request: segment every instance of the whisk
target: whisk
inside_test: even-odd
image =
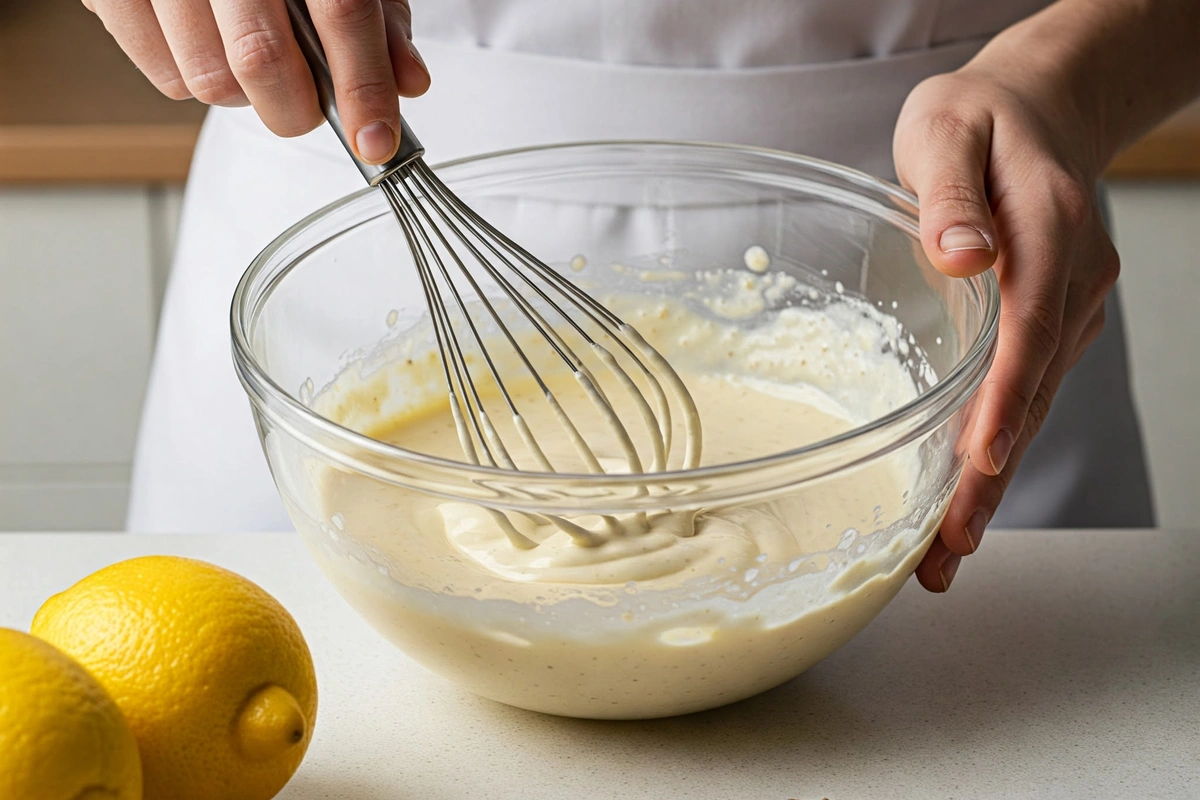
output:
[[[582,463],[594,474],[608,471],[548,383],[545,360],[533,358],[500,312],[501,305],[516,310],[523,327],[528,325],[553,352],[555,361],[567,369],[620,447],[622,472],[639,473],[667,470],[672,444],[672,401],[681,417],[684,436],[683,469],[696,468],[701,455],[701,426],[694,401],[674,368],[632,327],[591,296],[495,228],[452,193],[423,161],[424,149],[403,119],[399,151],[382,165],[367,165],[355,158],[338,116],[328,63],[303,0],[286,0],[298,41],[314,75],[319,101],[327,119],[369,184],[380,188],[399,222],[419,274],[441,360],[453,418],[465,458],[469,463],[516,470],[521,469],[489,416],[478,384],[481,377],[489,377],[511,417],[512,426],[538,471],[556,470],[514,401],[509,386],[516,381],[533,379],[551,415],[562,427]],[[635,419],[623,420],[576,348],[609,371],[609,381],[629,396]],[[557,516],[553,521],[583,544],[597,544],[596,535]],[[649,464],[645,463],[631,432],[643,427],[649,439]],[[520,365],[521,374],[502,375],[502,360]],[[491,347],[510,347],[507,359],[498,359]],[[474,375],[468,351],[480,354]],[[484,289],[485,283],[495,287],[491,297]]]

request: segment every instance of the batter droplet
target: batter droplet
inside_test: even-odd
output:
[[[744,262],[746,267],[750,270],[757,273],[764,273],[769,269],[771,262],[770,256],[763,247],[757,245],[753,245],[746,250],[744,254]]]

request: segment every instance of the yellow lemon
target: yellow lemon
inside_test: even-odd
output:
[[[265,800],[277,794],[299,766],[310,740],[317,707],[316,681],[310,654],[296,622],[276,600],[257,585],[225,569],[191,559],[159,556],[130,559],[104,568],[47,601],[35,616],[31,631],[78,659],[108,689],[130,724],[142,756],[145,800]]]
[[[112,698],[87,670],[50,644],[18,631],[0,628],[0,798],[19,798],[23,800],[141,800],[142,777],[136,740]]]

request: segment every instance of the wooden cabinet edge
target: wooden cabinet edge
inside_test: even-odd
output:
[[[199,129],[199,123],[169,123],[171,124],[0,126],[0,183],[71,182],[143,183],[151,182],[183,183],[186,179]],[[1110,178],[1181,178],[1200,179],[1200,124],[1165,126],[1147,136],[1116,159],[1107,173]]]
[[[46,182],[103,182],[110,183],[183,182],[186,178],[200,125],[196,123],[169,123],[169,124],[0,126],[0,182],[17,183]]]
[[[1119,178],[1200,179],[1200,124],[1192,126],[1164,127],[1149,134],[1120,155],[1109,168],[1107,177]]]

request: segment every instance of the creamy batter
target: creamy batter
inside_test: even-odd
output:
[[[708,708],[755,694],[798,674],[850,638],[894,595],[911,571],[939,517],[915,520],[910,503],[918,464],[911,449],[774,497],[740,505],[603,518],[583,511],[570,521],[596,533],[598,544],[587,546],[545,517],[509,512],[505,517],[527,542],[517,544],[491,509],[430,496],[320,465],[313,469],[322,509],[306,538],[341,592],[368,620],[419,662],[484,696],[529,709],[574,716],[621,718],[673,715]],[[617,296],[605,301],[677,367],[704,421],[703,464],[748,460],[826,439],[904,403],[917,393],[913,380],[886,345],[903,337],[891,319],[859,307],[792,308],[761,315],[764,294],[780,288],[770,275],[737,283],[761,318],[747,326],[745,309],[727,292],[719,304]],[[343,373],[315,397],[314,409],[334,420],[393,445],[450,459],[463,458],[435,351],[422,349],[423,332],[416,329]],[[509,386],[558,472],[582,471],[561,428],[547,416],[531,381]],[[622,471],[620,452],[569,377],[550,383],[608,470]],[[673,466],[678,466],[684,427],[676,415]],[[624,419],[629,412],[619,391],[605,388]]]

